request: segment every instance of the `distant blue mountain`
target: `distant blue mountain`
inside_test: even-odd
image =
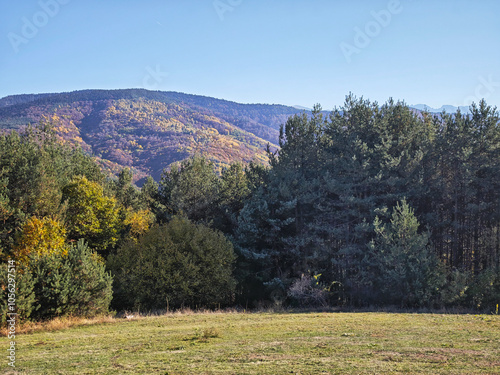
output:
[[[469,113],[469,107],[467,106],[460,106],[458,107],[450,105],[444,105],[439,108],[433,108],[424,104],[418,104],[414,105],[410,105],[409,107],[417,109],[421,111],[427,110],[428,112],[435,113],[441,113],[444,111],[447,113],[456,113],[459,108],[462,113]]]
[[[295,105],[292,107],[300,110],[312,111],[312,108],[310,108],[303,106],[299,105]]]

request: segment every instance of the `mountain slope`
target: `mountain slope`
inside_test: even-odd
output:
[[[36,123],[45,116],[57,124],[55,129],[58,135],[67,142],[77,144],[96,156],[104,167],[115,173],[125,166],[130,167],[136,172],[136,179],[150,174],[156,179],[160,178],[162,170],[174,162],[182,160],[194,154],[200,154],[212,160],[219,169],[235,161],[247,163],[253,160],[264,164],[267,160],[265,150],[267,143],[276,148],[280,125],[291,115],[304,112],[296,108],[279,105],[242,104],[206,97],[179,93],[131,89],[127,90],[88,90],[65,93],[11,96],[0,99],[0,129],[21,129],[30,123]]]

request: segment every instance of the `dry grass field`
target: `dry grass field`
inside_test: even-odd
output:
[[[42,327],[26,327],[26,332],[16,337],[16,369],[10,371],[5,358],[1,368],[8,374],[273,374],[500,374],[500,315],[462,315],[375,313],[261,313],[222,312],[202,313],[187,312],[127,319],[102,319],[95,321],[57,321]]]

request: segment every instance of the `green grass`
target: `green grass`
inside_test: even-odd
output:
[[[22,374],[334,374],[409,374],[413,373],[436,374],[500,374],[500,316],[484,315],[397,314],[387,313],[194,313],[190,314],[176,314],[132,320],[118,319],[114,322],[88,326],[82,326],[51,332],[39,332],[17,336],[17,373]],[[6,358],[1,368],[6,369]]]

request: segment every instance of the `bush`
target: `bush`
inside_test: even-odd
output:
[[[446,269],[446,267],[442,267],[442,272],[446,277],[445,283],[439,291],[439,295],[437,301],[437,306],[441,307],[448,306],[456,306],[463,305],[467,296],[466,293],[470,286],[471,278],[471,274],[466,271],[455,269]]]
[[[39,254],[31,254],[28,259],[29,267],[21,264],[16,268],[15,280],[16,284],[16,312],[20,321],[31,319],[47,319],[67,315],[90,317],[108,312],[112,297],[112,276],[106,272],[104,260],[98,255],[89,249],[85,241],[81,240],[75,245],[69,246],[65,257],[57,253]],[[2,315],[2,325],[6,320],[8,309],[8,276],[7,263],[0,265],[0,285],[2,289],[2,300],[0,304],[0,311]]]
[[[112,299],[112,276],[106,272],[104,260],[100,256],[93,252],[83,240],[79,240],[76,245],[71,246],[66,257],[51,254],[31,259],[30,262],[36,300],[34,304],[34,317],[44,319],[59,316],[70,315],[91,317],[100,314],[107,313]]]
[[[475,278],[466,292],[466,298],[469,305],[476,309],[490,312],[495,311],[496,305],[500,304],[500,274],[497,270],[493,269],[487,269],[483,271],[478,275]]]
[[[232,276],[232,270],[235,257],[232,244],[219,232],[200,224],[195,224],[182,217],[174,217],[168,224],[152,228],[136,241],[129,241],[122,245],[114,255],[110,255],[108,263],[115,276],[115,307],[123,309],[156,309],[175,308],[183,306],[214,306],[219,304],[226,305],[233,301],[235,282]]]
[[[302,275],[300,279],[297,279],[293,282],[288,291],[288,295],[291,299],[291,302],[302,307],[324,307],[328,305],[328,291],[319,284],[319,274],[312,277],[308,275]]]

